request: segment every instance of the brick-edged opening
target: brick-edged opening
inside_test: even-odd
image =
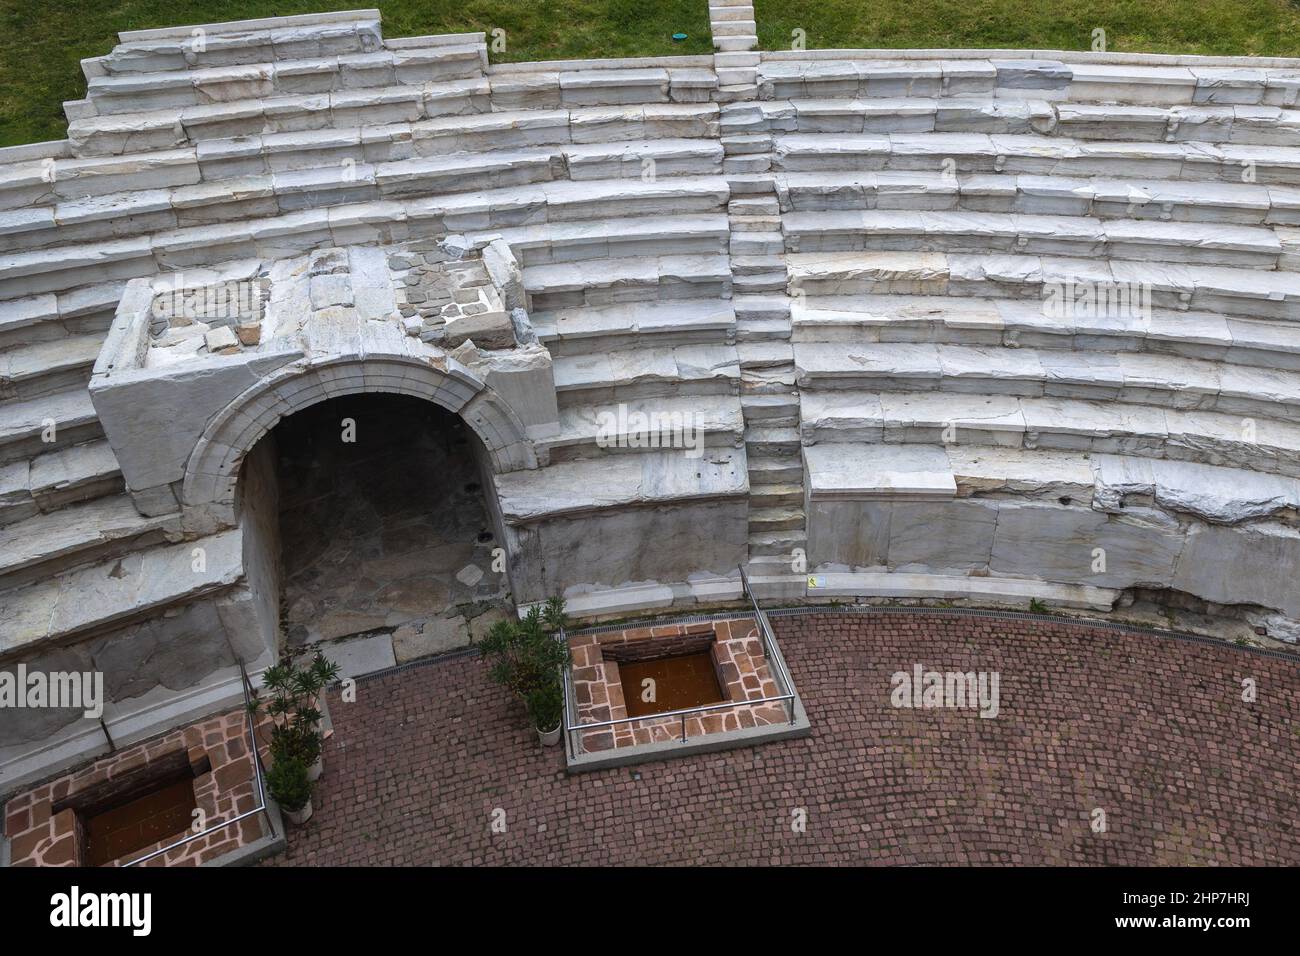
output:
[[[781,693],[769,667],[754,618],[744,617],[579,634],[568,638],[572,657],[572,678],[577,725],[623,719],[629,717],[619,665],[708,650],[725,700],[736,706],[685,717],[686,739],[789,722],[789,713],[783,703],[745,704]],[[576,733],[574,742],[582,752],[606,751],[681,740],[683,718],[646,716],[624,724]]]
[[[244,711],[236,710],[124,749],[12,797],[4,808],[5,833],[10,840],[11,866],[90,866],[86,850],[86,821],[97,812],[143,792],[160,781],[172,780],[187,772],[192,780],[194,806],[201,812],[204,829],[257,807],[256,785]],[[214,861],[269,836],[264,815],[258,814],[140,864],[148,866],[193,866]],[[105,866],[119,866],[173,843],[186,834],[184,829],[107,862]]]

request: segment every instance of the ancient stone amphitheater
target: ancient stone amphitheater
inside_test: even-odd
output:
[[[136,741],[239,700],[238,659],[256,674],[281,647],[275,465],[257,443],[281,420],[326,399],[372,391],[417,396],[457,415],[473,430],[490,514],[517,604],[565,594],[571,616],[612,616],[738,601],[742,565],[760,599],[920,599],[1105,613],[1147,601],[1290,642],[1300,633],[1300,333],[1300,63],[1030,51],[755,51],[751,10],[716,0],[716,56],[489,65],[483,34],[385,39],[376,10],[126,33],[110,55],[84,61],[87,98],[67,104],[68,140],[0,150],[0,665],[106,673],[109,700],[102,729],[67,711],[31,711],[0,726],[0,786],[34,779],[102,748],[104,736]],[[185,304],[230,288],[254,290],[214,318]]]

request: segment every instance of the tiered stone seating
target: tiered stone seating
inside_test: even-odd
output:
[[[87,97],[68,105],[68,140],[0,151],[0,614],[10,649],[116,633],[248,587],[243,528],[196,537],[168,503],[138,512],[84,387],[128,281],[161,273],[258,269],[321,248],[465,236],[470,245],[501,238],[515,257],[533,335],[551,353],[559,429],[531,437],[539,467],[498,476],[500,512],[538,554],[566,554],[593,515],[613,516],[627,543],[611,544],[610,574],[627,585],[573,581],[570,606],[593,616],[738,596],[727,567],[700,571],[667,515],[675,508],[747,563],[760,597],[891,596],[1111,609],[1130,588],[1170,589],[1243,612],[1271,635],[1296,636],[1300,607],[1261,561],[1293,567],[1300,558],[1291,524],[1300,448],[1300,64],[970,53],[757,52],[753,8],[743,0],[711,0],[715,56],[488,65],[483,34],[385,39],[375,10],[219,25],[128,33],[110,54],[85,61]],[[1080,288],[1140,290],[1139,308],[1115,313],[1043,304]],[[653,416],[697,430],[698,458],[642,441]],[[188,546],[207,550],[206,571],[181,574]],[[1078,561],[1096,545],[1112,557],[1104,573]],[[662,539],[649,564],[627,556]]]
[[[968,585],[941,586],[943,575],[1008,575],[1042,582],[1039,598],[1082,607],[1139,582],[1221,602],[1227,590],[1209,587],[1189,565],[1216,524],[1216,543],[1240,556],[1249,540],[1294,550],[1299,542],[1274,520],[1287,512],[1297,463],[1295,321],[1300,317],[1295,252],[1296,72],[1089,64],[884,62],[865,58],[851,62],[777,60],[760,67],[760,102],[724,106],[722,128],[769,140],[788,264],[792,339],[811,504],[810,563],[826,570],[823,594],[908,593],[890,573],[919,573],[917,596],[970,599]],[[1096,462],[1180,470],[1180,480],[1204,483],[1198,495],[1113,489]],[[1124,289],[1146,297],[1129,308],[1052,307],[1054,294]],[[1260,589],[1242,584],[1229,603],[1273,608]],[[1078,561],[1095,546],[1112,553],[1109,570]],[[1029,514],[1052,532],[1037,543],[1024,522]],[[1084,598],[1051,589],[1072,585],[1102,589]],[[933,523],[933,543],[914,542],[925,520]],[[1269,633],[1293,634],[1294,627],[1274,619]],[[1026,536],[1019,554],[1008,528]]]

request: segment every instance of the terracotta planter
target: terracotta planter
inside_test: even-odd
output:
[[[544,731],[539,728],[537,730],[540,742],[544,746],[553,746],[559,743],[561,734],[562,724],[557,724],[552,730]]]
[[[310,798],[307,803],[298,811],[293,811],[283,810],[284,816],[290,823],[297,825],[305,824],[311,817],[313,813],[313,806]]]

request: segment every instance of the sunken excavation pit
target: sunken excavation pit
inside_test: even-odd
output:
[[[760,615],[646,626],[601,628],[568,636],[572,665],[566,672],[565,752],[571,772],[808,735],[811,726],[766,616]]]

